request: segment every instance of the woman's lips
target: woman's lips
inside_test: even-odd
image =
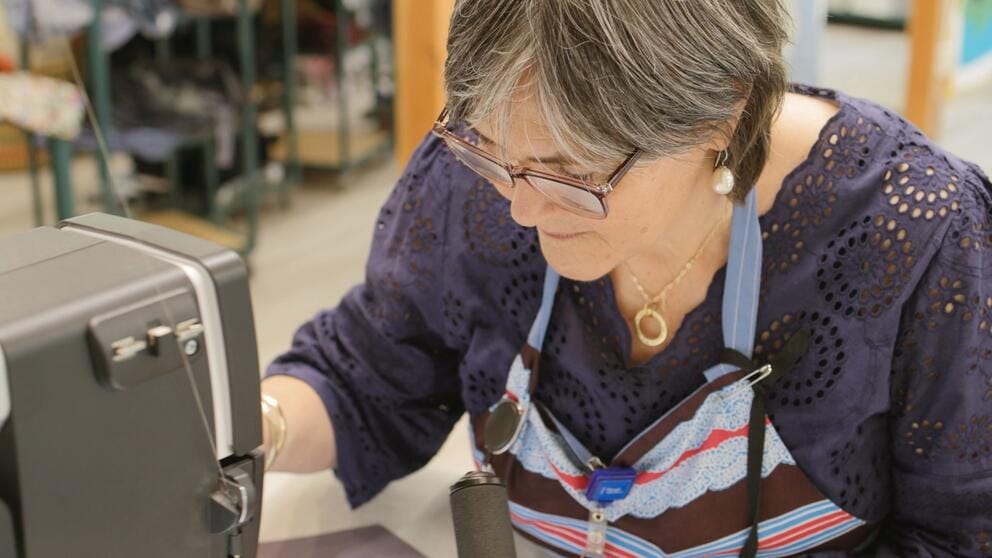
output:
[[[585,232],[573,233],[554,233],[546,231],[541,230],[542,233],[547,236],[556,240],[566,240],[575,238],[585,234]]]

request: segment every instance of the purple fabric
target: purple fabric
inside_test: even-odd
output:
[[[825,127],[807,160],[789,174],[771,209],[760,218],[765,252],[755,358],[768,358],[803,324],[814,333],[807,354],[772,388],[769,409],[774,424],[800,466],[827,497],[855,516],[884,524],[872,556],[988,556],[992,551],[992,258],[983,258],[992,245],[992,185],[977,167],[944,152],[903,119],[870,102],[831,91],[795,86],[795,91],[835,99],[842,109]],[[318,390],[333,421],[339,453],[338,473],[354,506],[367,501],[391,481],[422,466],[434,455],[463,411],[479,414],[500,397],[509,365],[524,340],[538,306],[545,265],[533,230],[519,228],[510,217],[507,204],[489,185],[456,161],[442,144],[429,136],[421,145],[379,215],[365,282],[348,293],[337,308],[322,311],[298,330],[290,350],[272,362],[267,373],[297,375]],[[720,308],[725,270],[720,270],[711,284],[705,301],[688,315],[668,348],[641,366],[627,366],[631,335],[616,306],[609,278],[586,283],[562,279],[545,346],[537,395],[589,449],[607,459],[632,437],[700,385],[721,346]]]

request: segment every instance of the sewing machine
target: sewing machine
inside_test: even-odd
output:
[[[254,558],[257,544],[262,481],[261,431],[257,353],[246,267],[236,254],[214,244],[160,227],[108,215],[90,214],[0,240],[0,558],[96,557]]]

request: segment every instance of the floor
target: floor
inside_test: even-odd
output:
[[[294,329],[321,308],[333,306],[346,290],[361,281],[376,210],[387,195],[399,171],[389,161],[338,179],[328,175],[313,175],[295,192],[289,209],[267,208],[263,215],[258,248],[252,258],[254,272],[252,290],[260,361],[263,365],[288,346]],[[447,504],[447,487],[471,466],[462,424],[435,459],[423,470],[390,486],[383,494],[354,513],[348,510],[340,487],[330,472],[301,476],[274,474],[267,479],[262,527],[262,539],[274,540],[375,523],[381,523],[430,557],[455,556]],[[907,45],[904,34],[833,26],[826,33],[822,85],[839,88],[849,94],[870,98],[898,110],[903,103]],[[940,140],[950,150],[992,172],[992,151],[988,147],[992,110],[992,80],[983,86],[956,96],[946,108]],[[0,174],[0,237],[32,227],[27,177],[22,174]],[[80,159],[74,166],[80,209],[88,210],[96,172],[92,162]],[[45,208],[51,207],[50,196],[46,195]]]

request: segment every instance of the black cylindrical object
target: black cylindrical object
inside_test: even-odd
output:
[[[473,471],[466,474],[456,483],[450,487],[450,501],[459,558],[515,558],[514,539],[510,519],[506,488],[503,482],[494,474],[483,471]]]

